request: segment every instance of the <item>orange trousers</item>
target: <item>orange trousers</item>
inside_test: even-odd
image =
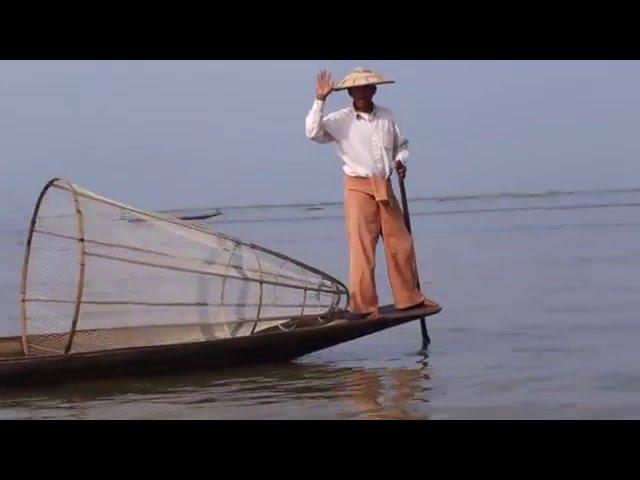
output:
[[[345,224],[349,247],[350,259],[349,275],[350,307],[351,312],[365,314],[376,313],[379,307],[375,279],[376,249],[379,237],[382,236],[389,279],[396,309],[402,309],[424,302],[425,298],[418,288],[418,278],[413,240],[405,225],[402,211],[393,191],[390,180],[345,176],[344,182],[345,186],[344,206],[345,210]]]

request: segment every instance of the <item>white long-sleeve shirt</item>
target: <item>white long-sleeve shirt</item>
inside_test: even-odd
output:
[[[352,106],[327,115],[323,115],[324,102],[316,99],[306,118],[305,125],[306,134],[309,139],[319,143],[328,143],[335,142],[338,152],[344,163],[343,169],[345,174],[351,176],[388,178],[394,170],[396,161],[400,161],[405,164],[409,153],[408,146],[408,140],[402,136],[391,112],[386,108],[376,105],[374,111],[370,114],[355,111]]]

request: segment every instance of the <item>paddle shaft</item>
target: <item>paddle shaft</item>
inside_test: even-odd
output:
[[[402,207],[405,225],[410,234],[412,233],[411,223],[407,197],[404,179],[398,174],[398,179],[400,188]],[[425,317],[421,317],[420,320],[421,330],[423,342],[423,347],[426,349],[430,343],[430,338],[427,329],[426,324]],[[418,289],[420,289],[420,282],[418,277],[417,282]],[[416,275],[418,275],[417,268],[416,269]]]

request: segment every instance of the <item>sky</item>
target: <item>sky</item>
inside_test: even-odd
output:
[[[28,216],[42,186],[52,177],[61,176],[96,193],[141,208],[152,209],[338,201],[342,199],[341,162],[332,145],[316,145],[304,136],[304,120],[315,95],[315,74],[326,67],[338,80],[356,66],[367,66],[395,79],[396,84],[381,86],[375,100],[393,111],[402,133],[410,140],[407,189],[411,197],[423,197],[490,193],[633,188],[640,187],[640,61],[406,61],[320,60],[298,61],[129,61],[0,61],[0,197],[4,206],[0,218]],[[327,112],[349,105],[348,94],[339,91],[328,98]]]

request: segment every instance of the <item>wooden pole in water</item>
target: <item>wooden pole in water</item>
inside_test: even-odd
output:
[[[412,233],[410,217],[405,185],[404,179],[398,174],[398,178],[400,189],[402,206],[405,224],[410,234]],[[431,342],[426,326],[425,317],[421,317],[420,320],[421,329],[423,344],[423,349],[426,350]],[[417,281],[419,290],[421,288],[419,279],[418,277]],[[417,267],[416,269],[416,276],[417,274]]]

